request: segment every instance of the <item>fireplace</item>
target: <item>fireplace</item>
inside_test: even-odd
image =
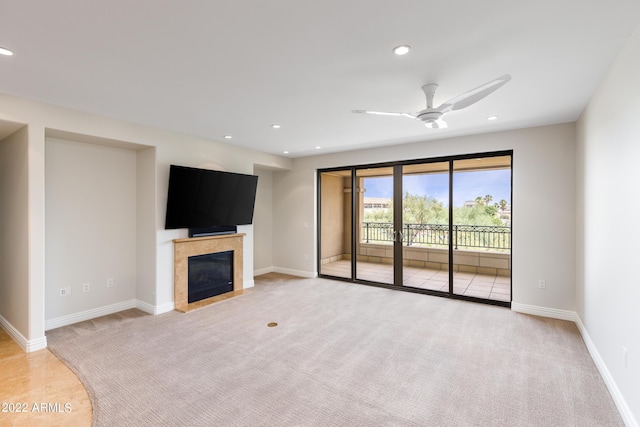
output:
[[[244,233],[231,234],[200,237],[174,240],[174,300],[176,310],[186,312],[219,301],[243,294],[243,241]]]
[[[233,251],[225,251],[188,257],[188,303],[192,303],[198,301],[225,293],[233,291]]]

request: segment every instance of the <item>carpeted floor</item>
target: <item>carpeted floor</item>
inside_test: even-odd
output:
[[[272,274],[256,279],[256,286],[243,295],[185,314],[174,312],[152,317],[132,311],[47,332],[49,348],[75,371],[88,389],[94,408],[95,426],[558,426],[624,426],[574,323],[519,314],[504,308],[321,279],[301,279]]]

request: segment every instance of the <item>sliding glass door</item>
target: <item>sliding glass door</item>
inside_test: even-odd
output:
[[[394,223],[394,207],[393,203],[395,194],[394,177],[394,167],[379,167],[375,168],[356,169],[355,173],[358,190],[356,200],[357,237],[356,279],[394,285],[395,245],[399,235]]]
[[[353,209],[352,190],[352,169],[347,169],[323,172],[319,173],[319,199],[321,208],[319,218],[319,239],[321,243],[319,251],[319,274],[342,278],[352,278],[352,213]]]
[[[465,299],[481,300],[507,306],[511,300],[511,152],[503,152],[472,156],[467,156],[318,171],[319,226],[318,231],[319,274],[346,280]]]
[[[453,292],[458,295],[507,302],[511,300],[511,156],[497,156],[493,157],[478,157],[453,161],[453,225],[452,230],[454,255],[453,260],[454,282]]]
[[[449,292],[450,283],[448,270],[449,260],[449,161],[445,162],[421,163],[402,166],[402,209],[403,276],[402,286],[444,292]]]

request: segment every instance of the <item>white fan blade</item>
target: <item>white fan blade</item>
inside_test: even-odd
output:
[[[459,110],[467,107],[479,101],[499,88],[511,80],[511,76],[507,74],[494,80],[484,84],[476,88],[464,93],[449,100],[435,109],[438,111],[444,113],[451,111]]]
[[[368,110],[352,110],[352,113],[365,114],[376,115],[397,116],[402,116],[414,119],[416,119],[416,116],[407,113],[389,112],[370,111]]]
[[[433,121],[425,122],[425,126],[428,128],[437,129],[441,129],[448,128],[448,126],[446,122],[441,118]]]

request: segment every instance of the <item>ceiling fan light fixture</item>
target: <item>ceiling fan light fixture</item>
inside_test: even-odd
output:
[[[393,50],[394,54],[398,55],[399,56],[406,55],[411,49],[412,48],[408,45],[402,45],[395,47]]]
[[[0,47],[0,55],[9,56],[13,56],[14,54],[12,51],[6,48],[2,47]]]
[[[441,119],[437,119],[437,120],[428,121],[424,123],[427,128],[434,129],[444,129],[448,127],[448,126],[445,121]]]

